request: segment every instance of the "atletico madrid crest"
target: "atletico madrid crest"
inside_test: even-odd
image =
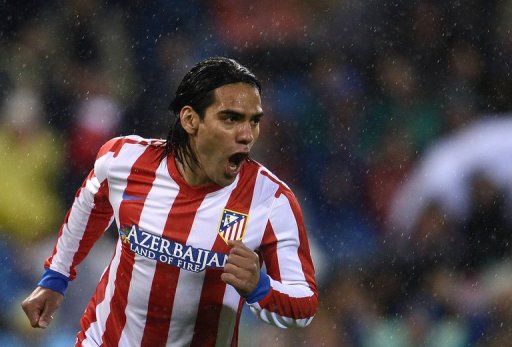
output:
[[[248,215],[230,210],[224,208],[218,231],[220,235],[226,243],[230,240],[241,240],[244,235],[248,219]]]

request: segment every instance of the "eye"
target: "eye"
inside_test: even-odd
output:
[[[240,117],[238,115],[234,114],[228,114],[223,117],[222,118],[224,122],[229,123],[234,123],[238,121]]]
[[[254,126],[259,124],[261,120],[261,117],[259,116],[257,117],[253,117],[255,118],[251,119],[251,124]]]

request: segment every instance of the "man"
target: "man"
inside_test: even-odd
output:
[[[94,243],[115,218],[120,237],[113,257],[102,277],[81,321],[81,330],[77,336],[76,346],[191,346],[237,345],[238,324],[244,300],[259,318],[278,327],[303,327],[309,324],[317,308],[317,292],[307,238],[299,205],[289,188],[261,165],[249,159],[249,153],[259,134],[259,122],[262,115],[259,80],[247,69],[231,59],[213,58],[199,63],[186,74],[177,91],[171,109],[176,118],[166,142],[131,136],[112,139],[100,149],[93,169],[78,192],[74,203],[67,215],[52,255],[45,263],[46,270],[38,286],[22,305],[33,327],[46,328],[61,301],[68,282],[76,276],[75,268],[84,258]],[[264,262],[266,273],[259,268]]]

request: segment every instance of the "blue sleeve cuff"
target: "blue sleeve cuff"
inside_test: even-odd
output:
[[[270,279],[268,275],[262,271],[260,271],[260,274],[258,283],[255,289],[245,297],[247,303],[250,304],[257,302],[264,298],[270,291]]]
[[[64,275],[53,270],[47,268],[43,274],[41,279],[37,285],[45,288],[53,290],[60,293],[64,295],[67,288],[69,280],[67,276]]]

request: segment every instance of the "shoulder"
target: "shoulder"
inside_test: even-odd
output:
[[[136,135],[129,135],[127,136],[122,136],[113,138],[106,142],[100,149],[97,157],[100,158],[106,154],[111,153],[113,157],[117,157],[120,151],[124,148],[134,145],[137,147],[150,147],[156,151],[163,150],[165,146],[165,141],[161,139],[149,139]]]
[[[256,184],[254,191],[255,201],[267,202],[269,207],[269,213],[268,218],[273,220],[273,225],[281,230],[287,230],[292,225],[302,228],[304,223],[303,220],[302,210],[299,202],[292,190],[288,185],[267,168],[259,163],[251,160],[250,164],[257,173]]]
[[[255,175],[255,194],[260,194],[263,198],[267,197],[268,198],[278,198],[284,194],[288,198],[294,198],[293,192],[287,184],[276,176],[276,175],[263,165],[256,161],[251,159],[246,162],[248,171],[251,175]]]
[[[146,153],[148,160],[156,162],[160,160],[165,147],[165,141],[157,139],[147,139],[134,135],[128,135],[114,138],[106,142],[99,150],[94,166],[94,171],[100,182],[108,177],[112,167],[125,169],[129,166],[133,165],[139,157]]]

